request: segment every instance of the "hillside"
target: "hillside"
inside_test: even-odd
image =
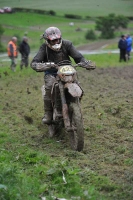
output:
[[[103,16],[107,15],[111,13],[114,13],[118,15],[132,16],[133,5],[133,1],[131,0],[111,0],[113,1],[107,0],[88,0],[82,0],[82,2],[79,0],[73,1],[73,2],[70,0],[45,0],[45,2],[42,0],[37,0],[39,1],[33,0],[13,0],[15,1],[3,0],[5,1],[0,1],[0,7],[8,6],[13,7],[18,7],[29,8],[45,10],[53,10],[55,11],[57,15],[72,14],[74,13],[75,14],[83,16],[89,16],[93,17],[98,16]]]

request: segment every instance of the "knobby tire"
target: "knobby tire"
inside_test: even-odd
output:
[[[82,151],[84,146],[84,131],[83,122],[81,110],[80,105],[79,103],[71,103],[70,105],[70,109],[71,117],[70,115],[71,123],[72,128],[76,128],[76,130],[72,129],[74,130],[70,131],[69,135],[70,139],[70,144],[72,149],[76,151]]]

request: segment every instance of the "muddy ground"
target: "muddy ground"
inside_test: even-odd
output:
[[[99,178],[101,177],[101,185],[96,185],[100,182],[98,181],[91,182],[97,187],[100,188],[101,192],[104,193],[107,199],[116,200],[133,200],[133,189],[132,191],[133,183],[133,66],[124,66],[126,67],[98,68],[93,71],[81,70],[78,71],[78,75],[79,79],[81,85],[84,90],[84,95],[81,102],[84,122],[85,136],[85,144],[83,152],[79,153],[77,156],[69,152],[70,148],[69,143],[62,139],[58,148],[53,153],[52,146],[53,148],[53,143],[46,150],[53,156],[58,158],[62,156],[76,163],[83,170],[87,169],[92,171],[97,174],[98,174]],[[110,184],[102,184],[102,176],[106,177],[110,180]],[[42,147],[46,147],[44,143],[42,143]],[[57,137],[53,142],[57,142]],[[43,137],[47,138],[47,134]]]
[[[101,176],[107,177],[110,181],[110,185],[105,186],[101,186],[101,190],[107,197],[107,199],[116,200],[133,200],[133,192],[132,188],[133,184],[133,67],[125,66],[126,67],[112,68],[103,68],[97,69],[93,71],[79,70],[78,73],[79,80],[84,90],[84,95],[81,103],[82,107],[84,121],[85,135],[85,146],[83,152],[75,157],[70,154],[66,154],[66,149],[70,149],[69,145],[66,141],[61,141],[59,149],[56,149],[56,153],[53,153],[52,149],[50,150],[53,155],[58,157],[59,155],[70,159],[77,163],[78,166],[83,169],[89,169]],[[99,187],[96,182],[91,184],[93,184]],[[54,142],[58,141],[56,138]]]
[[[133,184],[133,66],[129,67],[125,66],[125,67],[120,68],[97,69],[94,71],[84,73],[82,70],[79,74],[80,80],[85,92],[82,103],[85,129],[85,145],[84,152],[86,155],[88,161],[87,161],[86,165],[101,175],[104,175],[108,177],[115,183],[122,187],[129,195],[128,197],[117,197],[113,199],[133,199],[133,192],[132,188]]]

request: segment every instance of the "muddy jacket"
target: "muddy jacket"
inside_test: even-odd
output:
[[[33,67],[33,63],[54,62],[56,64],[61,61],[66,60],[70,60],[70,57],[72,57],[76,63],[84,62],[85,60],[85,59],[80,52],[78,52],[71,42],[67,40],[62,40],[62,45],[60,50],[59,51],[55,51],[51,49],[44,43],[40,48],[38,52],[34,58],[33,59],[31,63],[31,67],[35,70],[37,70]],[[52,69],[45,72],[45,74],[56,74],[57,70],[56,69]]]
[[[9,58],[10,57],[17,57],[18,53],[17,49],[17,45],[12,41],[11,40],[8,44],[7,50]]]

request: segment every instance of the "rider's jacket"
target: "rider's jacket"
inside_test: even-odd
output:
[[[31,63],[31,67],[32,67],[32,63],[37,63],[54,62],[56,64],[62,61],[66,60],[70,60],[70,57],[72,57],[76,63],[84,62],[85,60],[85,59],[80,52],[76,50],[76,49],[70,41],[66,40],[62,40],[62,45],[60,50],[59,51],[55,51],[49,48],[46,44],[47,43],[42,44],[42,45],[39,50],[35,57],[33,59]],[[51,69],[53,70],[49,70],[45,71],[45,74],[56,74],[57,70],[58,69]]]
[[[17,45],[12,41],[11,40],[8,44],[7,51],[9,57],[17,57],[18,53],[17,49]]]

